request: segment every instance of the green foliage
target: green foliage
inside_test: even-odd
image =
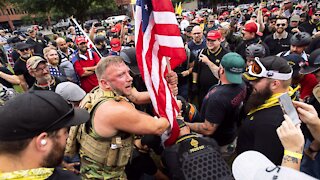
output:
[[[20,8],[20,9],[28,11],[29,13],[37,16],[46,14],[47,16],[49,15],[53,17],[68,17],[72,15],[79,20],[83,20],[87,16],[88,16],[90,12],[100,12],[104,10],[110,12],[116,10],[116,6],[114,0],[8,0],[9,2],[14,4]]]

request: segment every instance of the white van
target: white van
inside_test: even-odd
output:
[[[109,17],[105,20],[103,21],[107,24],[109,24],[113,23],[114,24],[120,21],[126,20],[125,19],[130,21],[130,18],[128,16],[124,15],[120,15],[118,16],[113,16]]]

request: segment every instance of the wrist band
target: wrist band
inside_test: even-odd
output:
[[[193,80],[192,83],[197,83],[197,81],[195,80]]]
[[[302,159],[302,153],[298,153],[286,150],[284,150],[284,155],[285,155],[299,159]]]

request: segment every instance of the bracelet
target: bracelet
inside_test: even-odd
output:
[[[284,155],[285,155],[299,159],[302,159],[302,153],[298,153],[286,150],[284,150]]]
[[[195,80],[193,80],[192,83],[194,83],[194,84],[198,82]]]

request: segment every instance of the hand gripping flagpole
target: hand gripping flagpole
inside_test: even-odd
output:
[[[73,17],[72,15],[70,18],[72,21],[77,27],[81,32],[86,39],[88,39],[89,42],[92,46],[96,52],[99,56],[101,59],[102,57],[102,56],[94,44],[89,37],[78,23]]]

